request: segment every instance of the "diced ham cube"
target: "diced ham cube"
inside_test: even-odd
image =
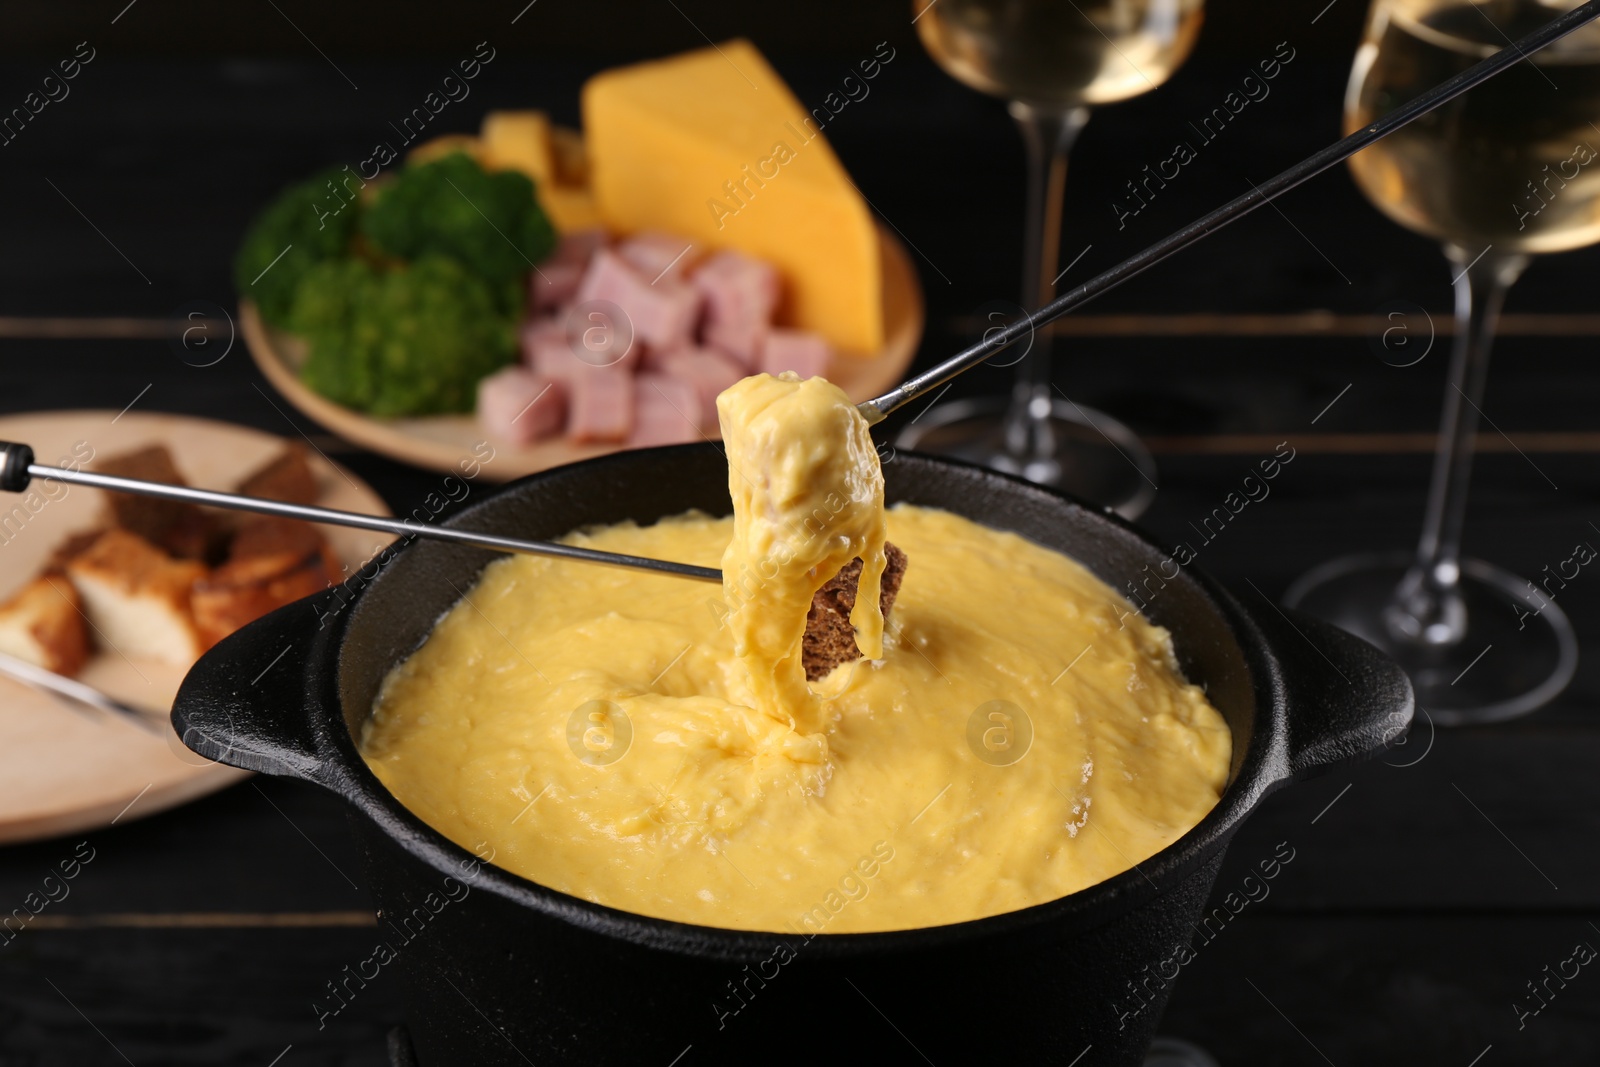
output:
[[[713,256],[691,276],[691,283],[705,295],[706,306],[703,341],[734,356],[750,371],[757,369],[759,351],[780,298],[780,282],[777,270],[768,263],[731,251],[722,251]]]
[[[692,242],[674,235],[650,231],[645,231],[628,238],[617,246],[617,252],[643,275],[647,282],[658,283],[667,280],[682,281],[696,257]]]
[[[513,444],[525,444],[556,434],[561,430],[566,418],[567,390],[564,382],[536,374],[520,366],[509,366],[481,380],[478,388],[477,411],[481,423],[492,436]]]
[[[664,350],[644,345],[637,368],[640,373],[653,373],[664,374],[663,361],[674,353],[686,350],[684,346]],[[688,348],[693,349],[692,343]]]
[[[637,377],[636,421],[627,442],[629,446],[639,448],[692,442],[702,440],[701,428],[705,414],[702,409],[698,391],[688,383],[656,374],[642,374]]]
[[[529,304],[533,311],[543,311],[557,308],[571,301],[577,292],[586,269],[586,263],[558,261],[552,257],[534,269],[529,276]]]
[[[561,235],[554,252],[530,273],[529,289],[530,305],[533,311],[544,311],[558,308],[570,302],[575,296],[594,254],[606,244],[607,238],[604,230],[596,226]]]
[[[831,346],[820,335],[806,331],[775,329],[768,333],[761,348],[759,370],[775,375],[785,371],[793,371],[802,378],[824,375],[832,356]]]
[[[525,322],[521,329],[522,362],[529,369],[537,373],[549,376],[562,377],[563,364],[571,360],[570,351],[567,347],[565,330],[561,320],[548,318]]]
[[[688,343],[698,323],[703,297],[697,289],[670,278],[663,278],[654,285],[613,249],[601,249],[593,258],[576,297],[579,311],[590,301],[607,301],[619,307],[628,318],[635,338],[657,348],[668,349]]]
[[[653,367],[669,377],[690,385],[696,390],[704,417],[716,421],[716,396],[746,376],[744,369],[731,358],[714,349],[692,347],[652,357]]]
[[[587,322],[584,316],[568,312],[564,317],[538,320],[524,325],[522,336],[523,362],[531,369],[541,374],[566,380],[581,372],[598,368],[632,371],[640,361],[644,345],[636,337],[621,355],[604,347],[611,342],[622,342],[623,334],[607,333],[603,324]],[[600,332],[589,338],[596,347],[585,346],[585,329],[599,326]]]
[[[627,440],[633,428],[635,419],[635,379],[630,373],[610,368],[588,368],[568,379],[567,383],[571,393],[567,436],[575,442],[601,441],[618,442]]]
[[[550,256],[550,261],[565,263],[575,263],[585,268],[595,253],[607,244],[607,236],[605,230],[596,226],[561,234],[556,250]]]

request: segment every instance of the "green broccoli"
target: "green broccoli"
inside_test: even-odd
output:
[[[450,256],[483,278],[493,283],[518,282],[555,248],[557,234],[535,198],[532,180],[517,171],[486,172],[464,153],[453,153],[432,162],[403,168],[391,184],[379,190],[369,208],[361,215],[361,232],[377,250],[391,256],[412,260],[431,253]]]
[[[288,326],[308,344],[308,356],[301,370],[302,380],[315,391],[337,403],[378,416],[422,415],[473,411],[478,381],[516,359],[518,310],[507,315],[489,284],[446,256],[425,256],[410,264],[385,268],[354,259],[318,264],[305,274],[297,290]]]
[[[344,171],[331,169],[285,190],[252,223],[234,260],[234,278],[239,297],[254,299],[265,322],[281,326],[286,324],[300,279],[316,264],[345,255],[356,229],[359,208]]]

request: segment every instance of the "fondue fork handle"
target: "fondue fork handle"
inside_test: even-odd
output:
[[[1600,0],[1589,0],[1407,103],[1282,172],[1167,237],[997,331],[986,332],[984,339],[935,367],[876,398],[857,405],[868,425],[876,425],[892,412],[968,370],[1072,310],[1117,287],[1151,267],[1347,159],[1360,150],[1440,106],[1600,16]]]
[[[0,441],[0,491],[23,492],[33,477],[113,491],[306,521],[382,532],[405,538],[417,536],[497,551],[522,553],[590,563],[597,563],[719,583],[723,579],[720,570],[551,542],[511,538],[445,526],[424,525],[408,519],[397,519],[172,485],[91,472],[42,465],[33,461],[33,450],[26,445]]]

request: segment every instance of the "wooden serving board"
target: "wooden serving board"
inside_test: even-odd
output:
[[[473,415],[379,419],[332,402],[303,385],[297,373],[306,351],[297,337],[264,325],[254,304],[247,301],[240,306],[240,327],[253,358],[272,385],[300,410],[340,436],[380,454],[427,469],[449,471],[487,435]],[[877,397],[902,379],[921,341],[925,311],[917,274],[903,245],[880,224],[886,345],[875,357],[836,356],[827,376],[857,402]],[[503,481],[618,450],[616,445],[577,444],[559,437],[516,448],[497,441],[495,461],[482,469],[484,478]]]
[[[76,710],[51,696],[0,675],[0,844],[80,832],[157,813],[243,779],[245,772],[212,763],[185,748],[166,719],[187,665],[132,658],[104,649],[88,663],[79,680],[147,713],[154,732],[110,713]],[[283,449],[284,440],[259,431],[191,417],[133,412],[73,411],[0,417],[0,439],[31,444],[38,463],[55,465],[88,447],[101,458],[155,442],[167,445],[191,486],[229,490],[238,478]],[[0,599],[34,577],[45,559],[68,534],[96,525],[104,494],[82,487],[57,485],[52,500],[36,494],[30,511],[27,495],[0,494]],[[310,459],[322,485],[321,505],[387,515],[385,504],[373,490],[347,472],[313,453]],[[353,570],[390,538],[368,531],[321,527],[339,559]]]

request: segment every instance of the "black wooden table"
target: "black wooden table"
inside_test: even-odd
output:
[[[1225,1065],[1591,1064],[1600,1061],[1600,977],[1583,972],[1520,1028],[1513,1005],[1580,941],[1600,946],[1600,727],[1600,669],[1586,660],[1568,693],[1536,715],[1501,727],[1420,733],[1385,759],[1275,796],[1239,835],[1217,889],[1218,902],[1263,858],[1290,848],[1295,859],[1185,968],[1163,1028],[1207,1047]],[[1448,346],[1449,274],[1435,248],[1382,220],[1341,173],[1319,180],[1068,322],[1058,383],[1138,428],[1158,454],[1162,488],[1145,524],[1178,539],[1285,440],[1299,457],[1272,488],[1201,552],[1200,563],[1251,601],[1277,596],[1298,573],[1338,553],[1410,547],[1420,518]],[[329,161],[355,160],[437,75],[432,64],[340,62],[356,93],[324,62],[123,61],[104,54],[0,155],[0,412],[124,406],[218,417],[313,441],[375,485],[397,512],[412,508],[434,477],[346,446],[300,415],[278,411],[241,345],[215,367],[189,367],[164,337],[175,312],[198,301],[233,308],[226,263],[250,212],[283,183]],[[399,1019],[396,991],[380,977],[321,1029],[310,1004],[371,943],[374,924],[339,802],[297,785],[259,778],[184,808],[86,835],[96,855],[69,895],[0,950],[0,1067],[108,1064],[383,1064],[385,1034]],[[921,364],[972,339],[990,302],[1012,297],[1019,245],[1021,153],[1002,109],[950,83],[909,47],[827,132],[882,216],[913,246],[931,310]],[[1568,556],[1576,541],[1600,541],[1600,418],[1596,418],[1599,254],[1588,251],[1535,264],[1513,295],[1485,410],[1499,431],[1485,429],[1470,515],[1469,550],[1528,576]],[[1112,203],[1144,164],[1165,158],[1187,119],[1209,110],[1246,71],[1246,60],[1203,52],[1166,90],[1095,117],[1074,156],[1063,257],[1083,256],[1064,281],[1084,278],[1336,136],[1344,66],[1303,56],[1147,209],[1119,229]],[[581,78],[600,64],[507,62],[480,79],[466,129],[486,107],[542,104],[572,122]],[[0,849],[0,912],[21,901],[80,838]],[[1374,349],[1379,314],[1400,301],[1418,340],[1437,332],[1435,352],[1411,368],[1387,366]],[[1600,635],[1600,575],[1585,572],[1559,595],[1587,647]],[[802,99],[820,98],[849,66],[849,60],[784,65]],[[30,64],[0,65],[0,86],[20,96],[37,73]],[[1286,39],[1321,33],[1306,14],[1283,15]],[[980,371],[961,391],[997,390],[1005,375]]]

